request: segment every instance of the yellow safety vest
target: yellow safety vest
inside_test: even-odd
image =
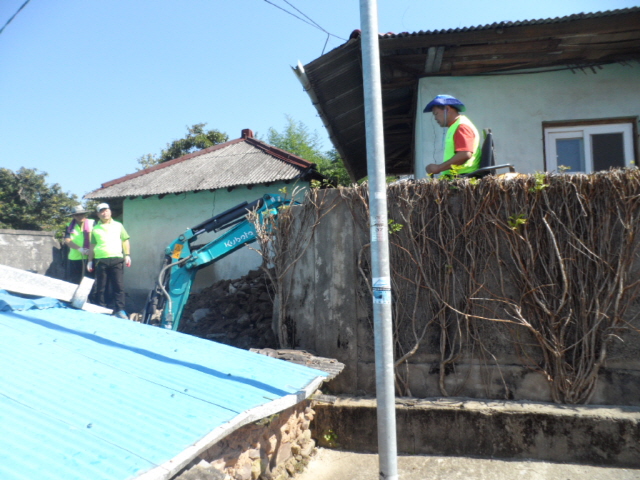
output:
[[[452,158],[456,152],[455,150],[454,135],[460,125],[463,124],[469,126],[473,131],[475,136],[474,145],[474,149],[472,157],[459,167],[456,171],[458,174],[469,173],[479,169],[481,151],[479,147],[480,137],[478,131],[471,121],[465,115],[460,115],[456,121],[448,128],[445,139],[444,152],[444,160],[445,162]],[[451,176],[454,174],[452,170],[447,170],[440,173],[444,176]]]

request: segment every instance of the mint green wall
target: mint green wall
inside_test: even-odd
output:
[[[514,163],[517,172],[530,173],[544,170],[543,131],[542,122],[636,116],[640,115],[640,66],[636,64],[628,66],[615,64],[606,66],[593,72],[589,69],[573,73],[569,70],[555,72],[515,75],[455,77],[428,77],[420,79],[418,99],[415,137],[416,157],[415,171],[417,178],[424,178],[426,164],[442,162],[442,129],[433,121],[431,113],[423,113],[423,109],[430,100],[438,94],[448,94],[460,99],[467,107],[466,113],[478,129],[491,128],[494,135],[497,163]]]
[[[291,184],[278,183],[270,186],[256,186],[251,189],[240,187],[229,192],[225,189],[212,192],[207,191],[159,197],[125,199],[123,222],[131,238],[132,266],[125,270],[125,288],[135,304],[139,304],[141,296],[145,298],[154,285],[160,272],[166,246],[186,230],[244,201],[252,202],[266,194],[281,194],[280,189],[285,188],[289,199],[294,188]],[[246,247],[199,271],[194,286],[195,292],[221,279],[233,279],[238,278],[261,264],[261,258],[257,252]],[[199,245],[206,244],[218,235],[212,232],[200,236],[194,243]],[[296,195],[298,202],[303,200],[304,190]],[[251,247],[257,248],[256,242]]]

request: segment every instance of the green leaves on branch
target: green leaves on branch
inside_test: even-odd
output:
[[[542,172],[538,172],[534,174],[535,184],[534,186],[529,189],[529,192],[533,193],[541,191],[546,188],[550,186],[549,185],[546,181],[546,174]]]
[[[398,232],[403,228],[403,224],[396,223],[393,219],[389,218],[388,221],[388,227],[389,233],[390,235],[394,234]]]
[[[228,141],[228,135],[215,129],[204,131],[205,123],[199,123],[187,128],[187,134],[184,138],[168,143],[166,148],[162,150],[160,155],[147,154],[142,156],[137,159],[138,164],[144,169],[182,156],[191,153]]]
[[[323,152],[322,144],[316,131],[311,133],[306,125],[302,122],[297,122],[287,115],[286,119],[287,123],[283,131],[279,132],[273,128],[268,129],[266,142],[270,144],[300,157],[316,165],[317,171],[329,179],[333,185],[351,185],[352,181],[344,166],[341,158],[335,149]],[[318,188],[327,183],[315,181],[311,187]]]
[[[527,223],[527,219],[525,215],[523,214],[514,214],[509,217],[508,224],[511,229],[515,231],[517,231],[519,228]]]
[[[22,167],[16,172],[0,167],[0,229],[7,229],[45,231],[55,231],[58,238],[62,238],[65,226],[69,219],[66,215],[72,207],[80,203],[75,195],[63,192],[59,184],[47,185],[46,180],[48,173]]]

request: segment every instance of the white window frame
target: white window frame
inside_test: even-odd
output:
[[[545,126],[544,131],[546,170],[549,172],[558,172],[556,144],[555,140],[565,138],[583,138],[585,171],[583,173],[593,173],[593,164],[591,140],[591,135],[598,134],[619,133],[623,133],[623,149],[625,166],[628,167],[635,164],[634,153],[633,123],[620,122],[619,123],[601,124],[581,124],[557,126]],[[571,173],[581,173],[572,171]]]

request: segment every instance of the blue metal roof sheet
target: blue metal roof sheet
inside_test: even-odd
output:
[[[60,302],[48,299],[29,301],[0,292],[0,479],[5,480],[44,478],[55,480],[109,480],[169,478],[203,450],[242,425],[277,412],[304,399],[316,389],[326,374],[320,371],[172,331],[66,307]]]

